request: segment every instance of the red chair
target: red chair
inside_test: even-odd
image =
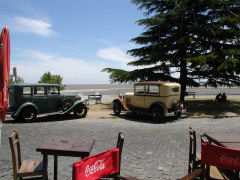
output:
[[[208,168],[211,164],[211,166],[215,166],[219,168],[221,168],[223,177],[229,176],[231,180],[232,179],[238,179],[240,168],[240,150],[236,149],[227,148],[222,146],[219,146],[208,143],[202,143],[201,154],[202,152],[202,157],[201,161],[202,165],[206,165]],[[208,177],[209,174],[208,173],[207,168],[205,168],[205,177]],[[229,170],[231,171],[226,171]]]
[[[114,148],[116,149],[111,149],[107,151],[91,156],[81,160],[81,161],[73,163],[73,171],[72,180],[95,180],[107,177],[110,175],[114,175],[114,179],[119,180],[121,179],[126,180],[136,180],[138,179],[134,178],[129,177],[129,178],[118,175],[119,171],[119,148]]]
[[[240,170],[240,150],[236,149],[232,149],[221,146],[217,146],[209,143],[201,143],[201,163],[203,168],[201,169],[194,170],[193,172],[182,178],[180,179],[183,180],[189,180],[193,179],[203,173],[204,175],[204,179],[209,179],[209,166],[215,166],[221,170],[222,175],[224,179],[239,179],[239,175],[238,173]]]

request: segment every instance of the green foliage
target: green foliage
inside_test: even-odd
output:
[[[63,78],[59,75],[52,75],[49,71],[45,73],[44,73],[38,82],[39,83],[55,84],[57,84],[61,85],[61,89],[62,91],[65,87],[65,85],[62,85],[62,82]]]
[[[10,74],[9,80],[8,84],[13,84],[14,82],[13,77],[14,79],[14,76]]]
[[[8,84],[14,84],[15,82],[14,77],[15,79],[14,75],[10,74],[9,80]],[[18,76],[16,82],[17,83],[23,83],[24,81],[22,77]]]
[[[142,65],[142,68],[127,72],[123,70],[108,68],[103,69],[110,74],[111,82],[121,82],[152,80],[163,80],[179,82],[182,86],[182,94],[181,98],[183,101],[186,86],[200,86],[204,81],[205,85],[214,86],[225,85],[229,86],[240,85],[239,73],[240,69],[240,0],[227,1],[217,0],[213,1],[191,0],[178,1],[174,0],[132,0],[132,3],[136,4],[140,10],[144,11],[146,18],[137,21],[138,25],[144,27],[144,31],[139,36],[132,39],[131,41],[141,46],[141,47],[129,50],[128,53],[137,59],[127,64],[138,67]]]

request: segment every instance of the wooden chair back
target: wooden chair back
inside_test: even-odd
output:
[[[13,175],[16,180],[17,176],[17,172],[20,167],[21,167],[22,163],[21,152],[20,141],[19,137],[18,132],[14,130],[13,134],[10,136],[9,137],[9,141],[11,149],[12,158],[13,174]],[[17,154],[16,152],[17,150]]]
[[[35,179],[38,178],[42,178],[43,174],[43,165],[42,160],[22,160],[21,153],[21,149],[19,136],[17,131],[14,130],[13,134],[10,136],[9,137],[9,141],[11,149],[12,158],[13,174],[13,179],[16,180],[17,180],[18,176],[21,180],[22,178],[23,177],[35,177]]]
[[[197,165],[196,164],[196,133],[190,126],[189,129],[189,158],[188,169],[188,173],[192,172],[195,168],[196,170]]]
[[[119,132],[118,137],[116,149],[117,147],[119,150],[119,169],[118,176],[120,174],[121,164],[122,148],[123,150],[124,138],[122,132]]]

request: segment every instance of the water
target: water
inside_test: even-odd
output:
[[[80,93],[86,96],[86,95],[93,94],[112,95],[116,95],[123,94],[126,92],[132,92],[133,90],[133,84],[67,84],[65,89],[64,92],[69,93],[67,92],[76,93]],[[216,88],[210,87],[207,88],[203,87],[194,88],[196,87],[189,88],[191,87],[187,88],[189,92],[195,92],[197,97],[198,96],[214,96],[218,94],[218,93],[222,93],[224,92],[228,95],[240,95],[240,88],[238,87],[231,87],[233,88],[223,87]]]

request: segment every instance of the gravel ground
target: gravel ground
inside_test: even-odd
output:
[[[122,175],[133,176],[147,180],[170,179],[175,179],[187,174],[188,150],[188,127],[191,127],[197,131],[198,149],[199,145],[200,133],[209,132],[240,133],[240,125],[238,117],[233,118],[211,119],[185,119],[171,120],[160,123],[153,123],[148,117],[140,116],[133,116],[133,114],[124,114],[120,117],[113,116],[111,111],[99,112],[93,112],[89,111],[87,117],[82,119],[74,119],[61,116],[56,116],[40,117],[37,122],[31,123],[16,123],[9,118],[6,122],[2,124],[1,134],[2,136],[0,154],[0,180],[7,180],[12,179],[12,163],[8,138],[14,130],[18,130],[20,136],[23,159],[41,159],[42,155],[36,151],[36,147],[42,143],[47,138],[51,135],[63,135],[77,137],[81,136],[88,137],[94,137],[96,141],[91,153],[92,155],[115,147],[117,139],[118,132],[122,130],[125,139],[122,157],[121,172]],[[67,180],[71,179],[72,173],[72,163],[79,160],[79,158],[65,157],[58,157],[58,178],[61,180]],[[53,180],[53,157],[49,155],[49,165],[48,170],[49,178]]]

